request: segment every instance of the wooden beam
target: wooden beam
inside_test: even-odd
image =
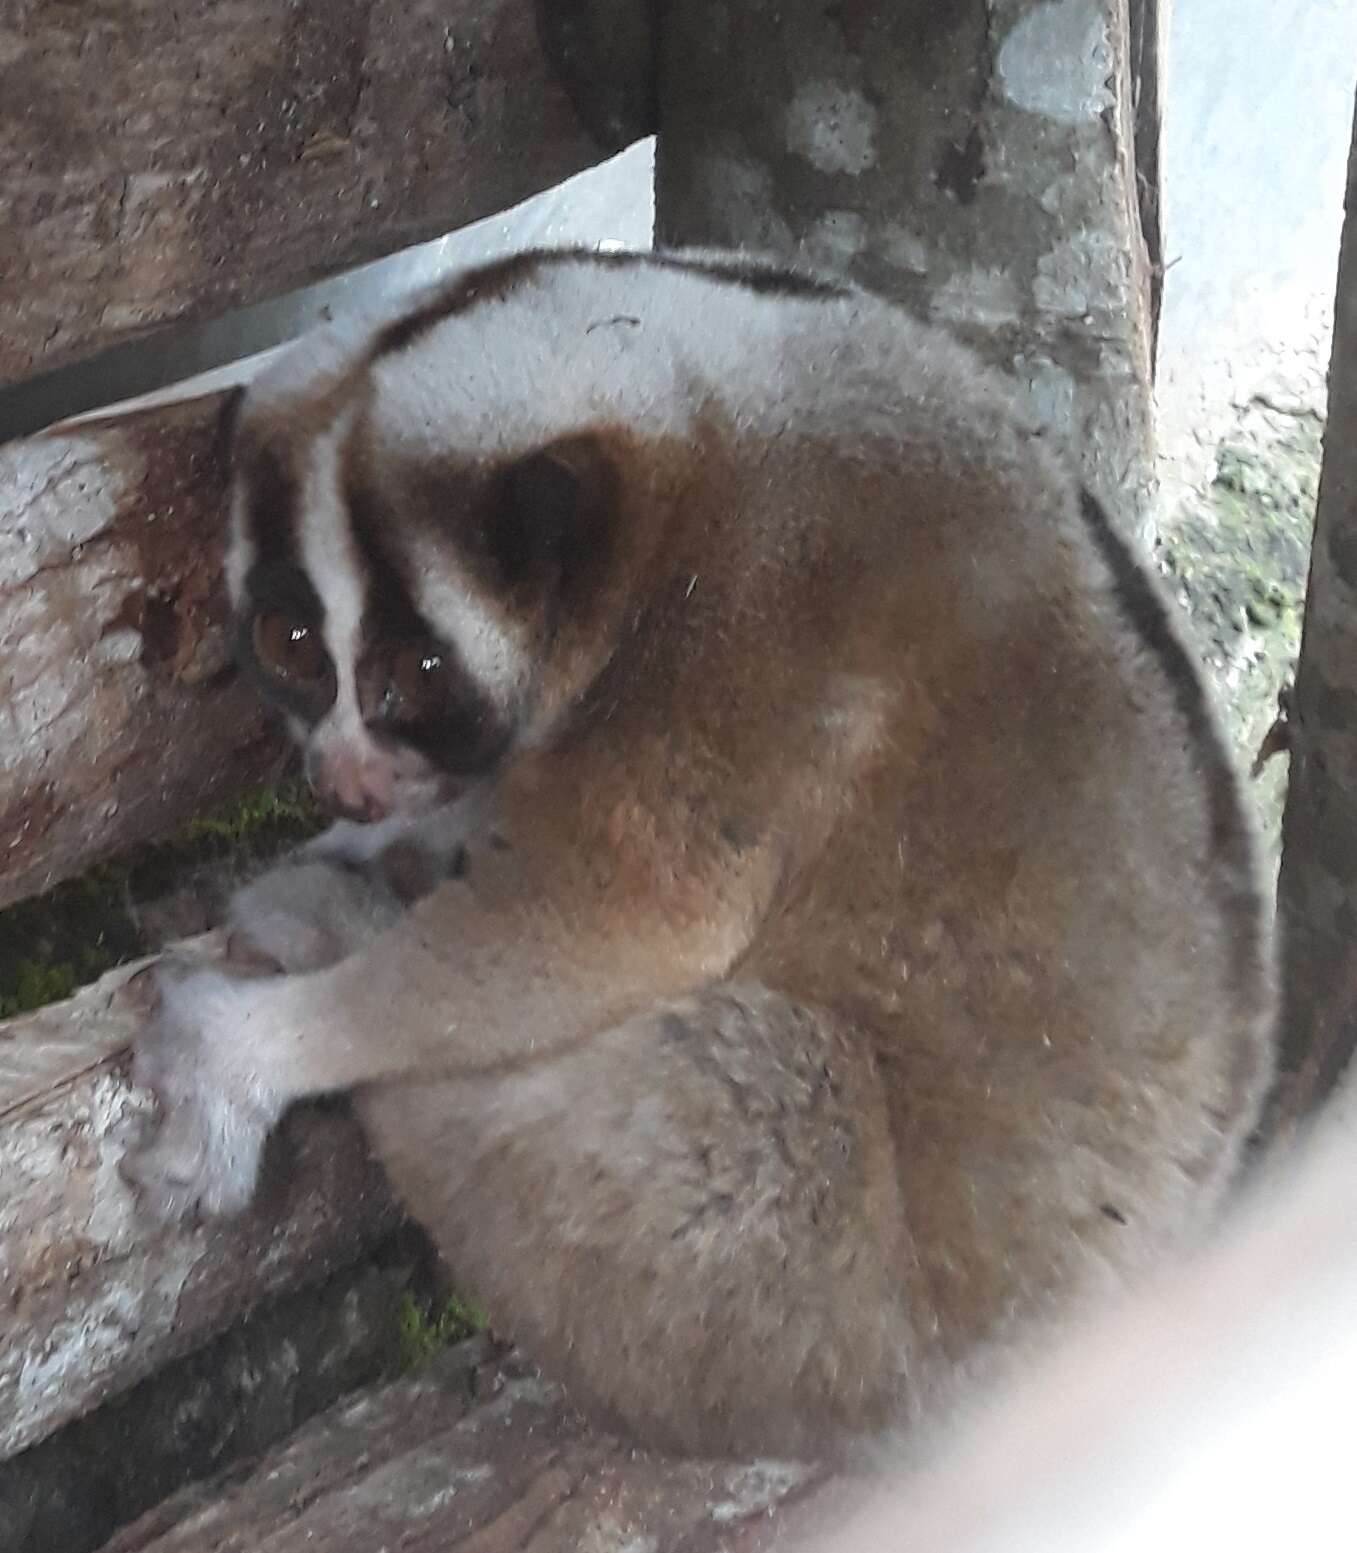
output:
[[[363,1553],[382,1547],[441,1553],[661,1553],[758,1553],[777,1544],[785,1510],[815,1492],[825,1473],[802,1464],[668,1459],[585,1428],[560,1391],[517,1363],[482,1359],[476,1340],[438,1355],[425,1370],[336,1407],[304,1428],[250,1472],[184,1491],[115,1536],[106,1553],[225,1553],[226,1549],[324,1550],[328,1553]]]
[[[273,1150],[266,1187],[252,1209],[237,1219],[169,1229],[145,1222],[116,1169],[124,1149],[149,1110],[150,1099],[125,1081],[126,1053],[144,1013],[134,966],[113,972],[66,1003],[0,1025],[0,1451],[0,1462],[235,1323],[255,1302],[319,1280],[354,1261],[396,1226],[399,1215],[348,1111],[332,1108],[297,1112]]]
[[[1282,929],[1282,1074],[1273,1109],[1273,1124],[1281,1127],[1306,1115],[1325,1098],[1357,1050],[1357,123],[1355,119],[1337,292],[1328,415],[1300,657],[1286,730],[1291,766],[1283,832],[1278,911]]]
[[[430,238],[510,205],[597,161],[602,153],[575,115],[539,43],[531,6],[520,0],[301,0],[283,7],[266,0],[184,0],[171,7],[147,0],[107,5],[37,5],[21,0],[0,18],[0,382],[21,379],[172,320],[216,314]]]
[[[281,760],[281,742],[266,726],[257,700],[236,683],[230,664],[221,583],[224,471],[217,440],[219,397],[213,396],[76,425],[0,448],[0,906],[40,891],[89,863],[161,832],[244,782],[257,780]]]

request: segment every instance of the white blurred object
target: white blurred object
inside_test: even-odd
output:
[[[1354,1233],[1357,1145],[1349,1104],[1298,1157],[1273,1167],[1212,1248],[1072,1338],[961,1431],[936,1465],[909,1478],[836,1536],[812,1544],[820,1552],[885,1553],[1228,1553],[1353,1553],[1357,1548],[1357,1499],[1351,1480],[1357,1412],[1357,1237]]]

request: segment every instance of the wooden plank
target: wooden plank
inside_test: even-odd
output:
[[[125,1081],[126,1052],[144,1012],[133,967],[114,972],[67,1002],[0,1026],[0,1461],[231,1325],[259,1300],[318,1280],[355,1260],[397,1225],[399,1216],[351,1116],[337,1106],[297,1112],[273,1151],[266,1185],[254,1208],[238,1219],[169,1229],[144,1222],[116,1167],[151,1101]]]
[[[36,893],[94,861],[157,834],[238,786],[277,768],[282,743],[266,726],[257,700],[236,683],[230,665],[221,582],[225,475],[215,436],[219,399],[206,397],[107,420],[86,422],[0,448],[0,906]]]
[[[184,0],[170,8],[150,0],[91,5],[52,5],[16,0],[0,16],[0,383],[31,375],[172,320],[209,315],[287,290],[489,215],[595,162],[601,154],[576,117],[540,48],[531,7],[518,0],[301,0],[283,7],[266,0]]]
[[[775,1511],[812,1490],[825,1476],[819,1469],[787,1463],[676,1460],[643,1452],[590,1430],[571,1412],[562,1393],[518,1363],[481,1364],[475,1343],[467,1351],[449,1350],[416,1375],[342,1403],[300,1431],[245,1478],[189,1489],[125,1530],[108,1545],[106,1553],[292,1553],[324,1547],[330,1553],[359,1553],[386,1546],[419,1553],[456,1549],[461,1553],[572,1553],[581,1548],[596,1553],[709,1553],[766,1546],[778,1524]]]
[[[1280,1128],[1299,1121],[1324,1101],[1357,1051],[1357,339],[1357,119],[1355,115],[1337,288],[1327,424],[1300,656],[1286,731],[1292,761],[1283,828],[1277,910],[1283,926],[1281,1079],[1274,1097],[1272,1125]]]

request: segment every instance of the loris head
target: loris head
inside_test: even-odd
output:
[[[635,622],[637,591],[662,598],[672,583],[691,593],[694,557],[662,542],[682,529],[707,557],[715,524],[741,516],[723,451],[743,436],[758,448],[758,483],[769,487],[765,450],[783,440],[789,413],[789,342],[804,336],[813,315],[861,300],[836,284],[726,256],[557,253],[527,253],[460,275],[390,321],[321,331],[296,345],[248,388],[232,424],[233,534],[227,565],[242,664],[288,719],[318,793],[342,814],[373,819],[440,801],[493,772],[515,747],[547,739]],[[823,398],[819,335],[801,370],[810,404]]]
[[[606,654],[604,615],[619,552],[625,436],[565,380],[558,328],[541,328],[526,305],[510,311],[511,275],[495,274],[500,293],[474,275],[410,315],[363,336],[323,333],[300,343],[252,385],[231,414],[232,530],[227,569],[240,665],[283,717],[304,752],[306,774],[324,803],[346,817],[374,820],[447,801],[494,772],[517,745],[540,736],[543,719]],[[523,361],[503,359],[516,343]]]

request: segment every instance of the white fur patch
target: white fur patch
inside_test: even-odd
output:
[[[228,596],[233,608],[239,610],[245,602],[245,581],[254,559],[254,545],[246,533],[244,493],[238,487],[231,492],[230,513],[230,537],[225,558],[224,569]]]
[[[413,537],[407,552],[415,561],[412,589],[416,607],[444,639],[454,646],[462,665],[488,697],[502,708],[510,706],[527,684],[532,662],[521,640],[516,639],[509,626],[486,605],[450,565],[447,556]]]
[[[880,383],[910,380],[916,342],[896,310],[859,292],[838,298],[758,289],[700,270],[642,264],[601,266],[589,256],[548,258],[504,295],[453,313],[373,364],[372,416],[376,443],[410,463],[459,455],[492,462],[524,454],[584,429],[624,426],[637,435],[686,440],[709,407],[751,443],[782,437],[791,423],[814,435],[822,421],[839,434],[859,417],[861,399],[879,416]],[[865,315],[880,312],[883,328],[864,328]],[[690,255],[729,265],[730,254]]]
[[[366,737],[356,686],[356,665],[362,642],[366,571],[355,546],[339,476],[339,449],[350,418],[343,416],[316,441],[301,496],[298,514],[298,544],[302,565],[324,607],[323,639],[335,666],[337,686],[336,701],[319,726],[329,726],[341,737]]]

